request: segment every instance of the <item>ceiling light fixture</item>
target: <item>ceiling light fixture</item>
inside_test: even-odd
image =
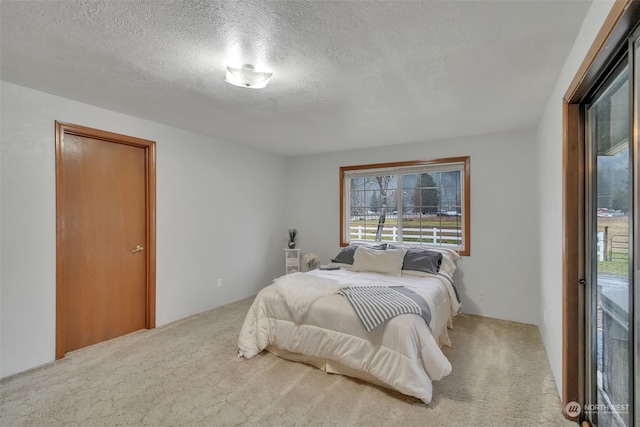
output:
[[[240,68],[236,68],[227,66],[226,78],[225,81],[235,86],[251,88],[257,89],[266,87],[273,73],[261,72],[256,71],[252,65],[248,64],[244,64]]]

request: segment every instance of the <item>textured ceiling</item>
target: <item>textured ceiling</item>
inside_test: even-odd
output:
[[[535,127],[591,2],[587,1],[255,1],[114,1],[15,1],[1,0],[1,80],[218,138],[283,154],[294,155],[424,141]],[[245,63],[275,74],[267,88],[258,90],[235,87],[224,82],[226,65],[236,66]]]

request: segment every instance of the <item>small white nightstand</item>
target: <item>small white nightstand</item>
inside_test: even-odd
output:
[[[286,274],[295,273],[300,271],[300,249],[291,249],[285,248],[285,262]]]

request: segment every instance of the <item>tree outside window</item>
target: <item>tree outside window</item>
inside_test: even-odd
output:
[[[387,242],[413,246],[431,245],[451,247],[466,256],[469,252],[469,206],[470,196],[469,157],[447,159],[355,166],[340,168],[343,197],[341,201],[341,245],[368,241]]]

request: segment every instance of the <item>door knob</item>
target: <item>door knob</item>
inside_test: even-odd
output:
[[[144,250],[144,248],[142,246],[138,245],[137,244],[136,248],[131,251],[132,254],[140,252]]]

